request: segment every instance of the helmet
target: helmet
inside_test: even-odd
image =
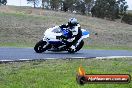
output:
[[[68,24],[68,25],[72,27],[72,26],[76,26],[78,23],[76,18],[70,18]]]

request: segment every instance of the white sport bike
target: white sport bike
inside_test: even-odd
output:
[[[83,47],[84,43],[83,39],[89,37],[89,32],[83,29],[81,29],[82,33],[82,36],[81,37],[76,44],[75,50],[71,49],[69,46],[68,47],[66,43],[62,41],[64,39],[60,37],[63,36],[61,35],[66,36],[68,33],[69,32],[65,30],[67,29],[63,29],[63,32],[62,30],[59,26],[55,26],[55,27],[47,29],[44,34],[44,35],[43,39],[36,43],[36,44],[34,48],[34,49],[37,53],[41,53],[47,50],[49,51],[53,51],[57,52],[62,51],[68,51],[70,53],[74,53],[78,51]],[[70,43],[72,43],[72,41],[76,38],[75,37],[65,40]]]

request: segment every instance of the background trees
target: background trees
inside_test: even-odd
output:
[[[125,0],[95,0],[97,1],[93,0],[27,0],[28,2],[33,3],[33,4],[35,8],[40,1],[42,2],[42,8],[44,9],[59,10],[67,12],[67,11],[71,12],[75,12],[79,14],[86,15],[84,14],[89,14],[91,11],[92,16],[93,16],[105,19],[113,20],[118,18],[122,18],[121,19],[125,16],[128,6]]]
[[[59,7],[60,2],[59,1],[61,0],[50,0],[51,9],[53,10],[57,10]]]
[[[75,11],[80,14],[87,14],[91,12],[93,14],[91,15],[96,17],[103,18],[107,18],[111,20],[113,20],[122,16],[125,14],[128,7],[126,4],[125,0],[95,0],[97,1],[93,0],[27,0],[28,2],[33,4],[35,8],[40,1],[42,2],[42,8],[44,8],[53,10],[57,10],[66,11],[64,12],[68,11],[72,12]]]
[[[67,11],[73,11],[75,6],[74,5],[76,0],[60,0],[61,4],[61,10],[66,12]]]
[[[40,1],[41,0],[27,0],[28,4],[31,3],[29,4],[33,4],[34,8],[36,8]]]
[[[1,4],[6,5],[7,1],[8,0],[0,0],[0,6]]]
[[[121,16],[126,14],[126,11],[128,7],[126,4],[125,0],[117,0],[119,1],[115,0],[96,0],[95,4],[92,9],[91,12],[92,12],[92,16],[93,16],[101,18],[107,18],[111,20],[117,19],[117,18],[121,17]]]
[[[85,14],[88,12],[90,12],[91,8],[91,6],[94,4],[90,4],[92,3],[90,2],[95,0],[42,0],[42,8],[44,8],[53,10],[57,10],[66,11],[64,12],[68,11],[73,12],[73,11],[77,11],[78,13]]]

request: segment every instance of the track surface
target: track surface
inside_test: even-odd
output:
[[[72,54],[65,52],[53,52],[47,51],[44,53],[39,54],[34,52],[33,48],[7,48],[1,47],[0,50],[0,60],[12,60],[27,59],[51,59],[56,58],[61,59],[74,58],[78,57],[79,58],[91,58],[100,57],[115,56],[132,56],[132,51],[122,50],[81,50],[78,52],[74,54]]]

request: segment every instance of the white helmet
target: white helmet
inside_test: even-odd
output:
[[[75,18],[70,18],[68,23],[69,23],[74,26],[78,24],[77,19]]]
[[[70,17],[69,22],[73,23],[71,24],[77,23],[77,19],[75,18],[71,18]]]

